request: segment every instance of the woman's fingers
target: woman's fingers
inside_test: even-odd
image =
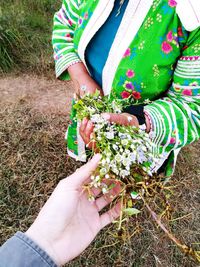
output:
[[[85,136],[89,139],[90,139],[90,137],[94,129],[94,126],[92,122],[90,121],[88,121],[87,125],[84,132]]]
[[[106,212],[100,216],[100,230],[115,220],[120,216],[121,208],[122,210],[121,202],[118,203],[111,209],[107,212]]]
[[[116,184],[114,188],[110,190],[107,194],[104,195],[99,198],[97,198],[95,202],[98,209],[98,211],[100,211],[105,207],[112,202],[115,197],[121,192],[121,189],[120,184]]]
[[[80,132],[84,132],[88,122],[88,119],[86,118],[85,117],[81,123],[79,131],[80,129]]]
[[[92,174],[96,169],[98,166],[99,162],[101,158],[101,156],[100,154],[96,154],[89,162],[81,167],[82,168],[77,169],[75,173],[68,177],[66,181],[68,182],[68,187],[69,185],[69,183],[74,186],[74,184],[77,188],[81,186]]]
[[[91,144],[91,136],[93,132],[94,128],[94,126],[92,122],[90,121],[87,120],[89,119],[84,118],[80,126],[79,131],[82,138],[85,143],[85,144],[89,144],[89,148],[93,148],[94,144]]]
[[[136,117],[127,113],[118,114],[110,113],[104,113],[103,112],[102,117],[105,119],[109,121],[120,125],[129,126],[134,126],[138,127],[139,125],[139,123]]]

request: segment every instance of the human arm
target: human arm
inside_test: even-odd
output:
[[[96,155],[91,161],[79,169],[72,175],[60,182],[32,225],[26,233],[26,236],[34,242],[43,251],[51,258],[56,265],[43,265],[46,266],[60,266],[64,264],[79,255],[92,241],[100,230],[116,218],[117,218],[120,212],[120,205],[118,204],[107,212],[100,215],[99,213],[105,206],[111,202],[110,195],[98,197],[99,192],[93,189],[94,194],[96,198],[94,202],[89,202],[87,194],[83,189],[84,183],[87,183],[92,172],[97,168],[99,160],[99,155]],[[13,266],[18,267],[28,266],[30,265],[23,265],[24,258],[23,249],[13,251],[11,246],[7,243],[0,248],[0,258],[1,258],[0,266],[4,267],[1,263],[4,262],[7,267]],[[120,188],[117,186],[109,193],[115,195],[119,192]],[[41,253],[32,259],[37,261],[39,256],[41,259]],[[19,264],[14,263],[14,258],[18,260]],[[42,266],[37,264],[29,266]]]
[[[173,150],[178,149],[199,139],[200,135],[200,27],[189,34],[187,42],[182,53],[182,57],[178,60],[173,77],[173,83],[164,97],[153,102],[146,106],[144,110],[148,113],[152,120],[154,135],[153,141],[155,145],[155,151],[161,155],[169,153]]]
[[[86,68],[79,57],[77,50],[74,44],[74,36],[75,30],[77,26],[79,15],[79,5],[77,0],[69,1],[63,0],[62,6],[60,10],[55,14],[54,19],[52,42],[54,51],[55,69],[56,73],[56,77],[62,80],[69,80],[70,77],[74,84],[75,90],[77,94],[82,94],[86,92],[92,93],[96,91],[96,89],[100,90],[102,94],[101,88],[98,85],[91,77]],[[79,90],[82,86],[86,86],[87,90],[84,92]]]

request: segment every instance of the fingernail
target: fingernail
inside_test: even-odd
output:
[[[102,113],[101,116],[106,120],[110,120],[110,114],[106,113]]]
[[[87,122],[87,118],[84,118],[82,122],[84,124],[88,123]]]

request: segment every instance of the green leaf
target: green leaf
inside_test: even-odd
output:
[[[141,211],[135,208],[127,208],[123,210],[128,216],[136,215],[140,213]]]

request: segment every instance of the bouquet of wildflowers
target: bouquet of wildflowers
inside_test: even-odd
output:
[[[151,168],[158,161],[158,157],[151,152],[154,145],[146,132],[136,127],[130,126],[124,126],[113,123],[111,123],[102,116],[103,113],[122,113],[124,107],[132,104],[132,98],[122,99],[115,99],[111,101],[108,97],[100,95],[98,90],[94,95],[86,94],[83,97],[76,100],[74,107],[76,111],[76,117],[77,121],[81,121],[85,118],[91,120],[94,125],[94,132],[90,142],[93,144],[93,149],[88,151],[90,157],[97,152],[101,154],[101,160],[98,168],[91,177],[91,181],[87,186],[88,197],[92,202],[94,199],[92,188],[100,189],[101,193],[105,195],[116,186],[120,184],[121,191],[116,200],[121,202],[122,208],[120,219],[116,222],[118,225],[118,233],[127,232],[123,222],[127,222],[130,216],[136,216],[146,207],[155,221],[174,242],[185,252],[190,251],[190,255],[200,260],[199,254],[189,248],[180,242],[165,228],[160,219],[152,209],[150,204],[157,198],[161,204],[162,208],[169,209],[169,205],[168,198],[171,193],[171,187],[165,186],[165,181],[164,177],[152,173]],[[162,214],[166,214],[165,210]]]

